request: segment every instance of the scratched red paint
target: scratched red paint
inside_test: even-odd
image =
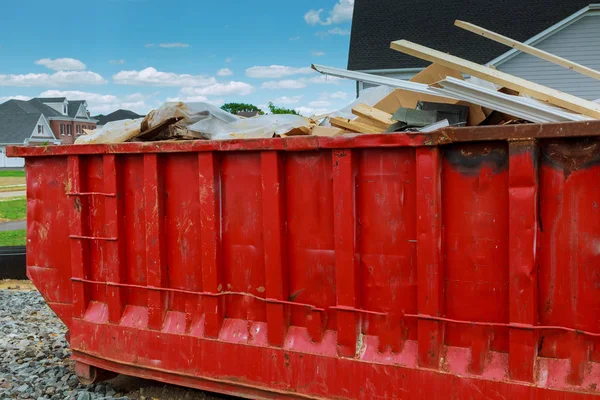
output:
[[[251,398],[373,399],[377,398],[574,399],[600,395],[600,357],[600,151],[593,136],[600,136],[600,122],[543,126],[453,129],[430,135],[368,135],[351,138],[298,138],[219,142],[191,142],[9,149],[9,154],[26,157],[28,229],[27,270],[29,276],[69,329],[73,356],[83,374],[88,366]],[[557,131],[573,139],[556,143]]]

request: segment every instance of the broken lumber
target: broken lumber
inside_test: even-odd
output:
[[[359,104],[352,108],[352,113],[356,115],[365,119],[363,122],[364,123],[375,126],[380,127],[386,130],[396,121],[392,119],[392,115],[386,112],[373,107],[369,106],[365,104]]]
[[[330,120],[331,125],[335,127],[346,129],[357,133],[376,134],[385,132],[386,129],[347,119],[343,118],[336,117],[332,117]]]
[[[600,80],[600,72],[569,60],[555,55],[502,35],[470,23],[458,20],[455,21],[455,26],[479,35],[534,56],[590,77],[596,79]]]
[[[600,119],[600,104],[595,103],[518,77],[454,56],[423,46],[404,40],[391,42],[391,48],[395,50],[421,59],[440,64],[459,71],[517,91],[572,111]]]

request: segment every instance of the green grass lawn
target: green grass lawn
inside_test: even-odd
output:
[[[0,201],[0,221],[4,221],[21,220],[26,219],[26,198],[18,198],[4,201]]]
[[[15,231],[10,231],[0,232],[0,246],[15,246],[26,245],[26,230],[17,230]]]
[[[0,170],[0,177],[25,177],[25,171],[23,170]]]

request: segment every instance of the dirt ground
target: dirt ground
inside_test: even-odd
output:
[[[0,280],[0,290],[10,290],[29,291],[36,290],[35,286],[31,282],[27,280]]]
[[[10,191],[25,190],[25,177],[0,177],[0,192]]]

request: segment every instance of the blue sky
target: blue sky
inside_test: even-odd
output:
[[[168,100],[203,101],[219,105],[231,101],[251,103],[264,107],[270,101],[282,106],[296,109],[305,115],[317,114],[340,108],[353,99],[356,88],[352,82],[322,76],[309,69],[311,63],[346,68],[354,0],[307,0],[300,2],[266,0],[250,1],[153,0],[21,1],[3,1],[0,16],[0,102],[10,98],[25,99],[36,96],[66,96],[70,99],[86,99],[91,113],[107,113],[122,107],[145,113]]]

